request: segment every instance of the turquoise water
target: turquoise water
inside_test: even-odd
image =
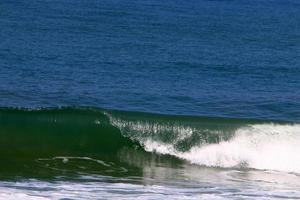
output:
[[[260,0],[206,1],[202,0],[182,1],[130,1],[69,0],[51,1],[43,0],[22,2],[6,0],[0,2],[0,193],[0,199],[299,199],[300,147],[300,57],[300,3],[295,0]]]

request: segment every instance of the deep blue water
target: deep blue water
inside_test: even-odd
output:
[[[298,0],[193,0],[187,1],[165,0],[145,0],[141,1],[125,0],[29,0],[25,1],[1,0],[0,5],[0,107],[26,107],[91,106],[124,110],[177,114],[212,116],[278,119],[293,121],[300,121],[300,4]]]
[[[48,0],[0,0],[0,200],[15,199],[141,199],[196,199],[300,199],[300,9],[300,0]]]

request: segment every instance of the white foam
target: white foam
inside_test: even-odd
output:
[[[206,132],[218,138],[223,139],[223,132],[218,130],[208,129],[204,127],[192,125],[188,123],[179,123],[174,121],[166,122],[168,121],[162,122],[151,121],[143,120],[124,120],[113,116],[108,113],[105,113],[109,118],[112,125],[120,129],[123,135],[132,138],[141,142],[142,143],[146,142],[149,138],[158,140],[163,136],[165,140],[168,138],[167,141],[173,144],[191,138],[195,134],[201,134],[201,132]],[[200,143],[206,143],[205,138],[203,138],[203,142],[199,140]],[[170,137],[166,137],[165,136],[167,135]]]
[[[113,126],[118,127],[122,132],[123,130],[123,134],[131,136],[130,134],[134,134],[136,136],[145,136],[143,137],[154,135],[161,133],[167,134],[170,133],[174,134],[178,137],[174,138],[176,141],[189,137],[195,132],[198,130],[189,126],[185,126],[180,124],[164,123],[160,123],[145,121],[127,121],[112,117],[112,116],[107,114]]]
[[[19,199],[30,200],[51,200],[48,198],[34,196],[31,196],[24,193],[13,191],[10,192],[6,190],[7,191],[1,191],[0,189],[0,200],[15,200]]]
[[[205,188],[200,187],[184,188],[178,186],[158,185],[146,185],[125,183],[97,182],[98,181],[89,182],[85,181],[81,182],[69,182],[65,181],[53,182],[47,182],[34,180],[30,180],[25,182],[0,182],[0,200],[15,200],[19,199],[30,200],[46,200],[69,199],[116,199],[120,200],[131,199],[143,200],[158,199],[179,199],[177,200],[186,199],[229,199],[227,198],[223,198],[217,193],[212,193],[214,188],[205,187]]]
[[[223,141],[217,144],[211,144],[203,146],[195,146],[187,152],[179,152],[170,144],[165,144],[155,141],[148,140],[143,143],[147,151],[155,151],[164,154],[170,154],[186,160],[192,163],[212,167],[222,167],[226,168],[243,167],[259,169],[284,171],[300,173],[300,125],[286,125],[264,124],[262,125],[254,125],[241,128],[236,131],[234,137],[228,141]]]

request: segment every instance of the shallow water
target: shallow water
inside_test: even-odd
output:
[[[201,168],[194,166],[188,166],[185,168],[177,170],[168,168],[152,167],[145,167],[143,177],[129,177],[121,179],[112,177],[84,176],[71,180],[59,180],[47,181],[32,179],[19,180],[15,182],[7,181],[2,181],[0,187],[1,194],[0,199],[15,199],[19,198],[32,199],[108,199],[185,199],[300,199],[299,186],[299,175],[265,171],[254,171],[252,170],[246,171],[211,169]],[[167,173],[172,176],[166,176]]]

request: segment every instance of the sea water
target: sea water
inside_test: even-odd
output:
[[[188,1],[166,0],[144,0],[140,1],[126,0],[31,0],[25,1],[1,0],[0,8],[0,199],[300,199],[300,124],[300,3],[296,0],[194,0]]]

